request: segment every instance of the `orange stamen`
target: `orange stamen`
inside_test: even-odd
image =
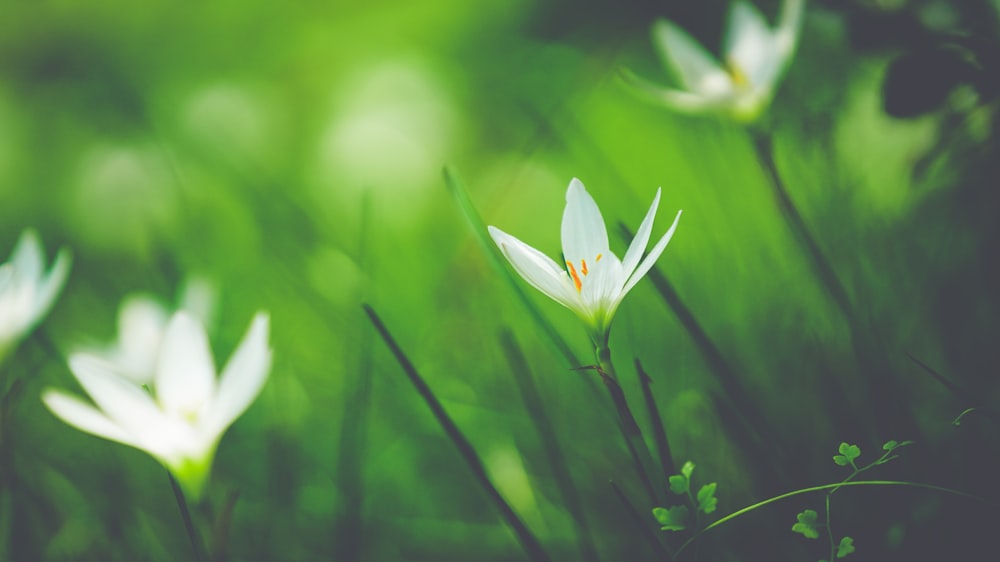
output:
[[[599,262],[603,256],[603,254],[598,254],[596,257],[595,262]]]
[[[571,262],[567,261],[567,265],[571,276],[574,282],[577,291],[580,292],[582,291],[582,282],[574,266]]]
[[[587,265],[585,260],[581,260],[582,268],[581,266],[581,271],[583,275],[587,275],[588,274],[588,270]]]

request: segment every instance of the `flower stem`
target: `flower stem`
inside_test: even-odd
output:
[[[206,562],[205,551],[202,541],[195,528],[190,512],[187,501],[178,483],[171,472],[167,471],[168,477],[187,533],[194,553],[196,562]]]
[[[597,338],[595,351],[598,364],[598,371],[610,395],[619,416],[619,426],[625,439],[637,471],[652,500],[659,502],[666,502],[667,496],[663,478],[654,480],[653,476],[657,474],[651,453],[642,435],[641,430],[629,406],[624,392],[619,384],[611,357],[611,353],[606,337],[602,340]]]
[[[868,486],[891,487],[895,486],[916,488],[940,492],[966,498],[1000,509],[1000,504],[970,493],[937,485],[904,481],[892,481],[877,480],[873,481],[861,481],[839,482],[795,490],[760,501],[736,511],[713,522],[702,529],[681,545],[676,554],[677,557],[687,547],[702,535],[709,531],[743,515],[772,503],[796,496],[821,491],[834,490],[843,487]]]
[[[373,325],[386,345],[390,350],[400,366],[463,458],[476,479],[516,536],[522,548],[533,562],[549,562],[551,559],[542,547],[541,543],[522,521],[491,481],[484,464],[471,444],[445,410],[443,406],[388,330],[374,309],[366,304],[362,304],[364,309]]]

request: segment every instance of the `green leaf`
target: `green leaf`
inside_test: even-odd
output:
[[[843,558],[856,551],[853,545],[853,538],[846,536],[841,539],[837,549],[836,558],[839,559]]]
[[[840,466],[845,466],[849,464],[854,465],[853,461],[860,456],[861,452],[859,447],[855,445],[851,445],[845,442],[842,442],[839,447],[840,454],[833,457],[834,462]]]
[[[686,529],[689,515],[689,511],[687,507],[682,505],[678,505],[668,508],[657,507],[652,510],[654,516],[661,525],[661,530],[676,531],[680,531]]]
[[[669,477],[670,490],[674,493],[680,495],[686,494],[689,489],[689,479],[682,475],[674,475]]]
[[[718,501],[715,495],[717,484],[713,482],[702,486],[697,493],[698,509],[706,514],[710,514],[716,510]]]
[[[691,475],[695,467],[695,466],[691,461],[687,461],[681,468],[681,472],[686,478],[690,480]]]
[[[889,440],[882,446],[883,450],[887,451],[892,451],[899,448],[906,446],[911,445],[915,443],[914,441],[908,440],[901,442],[901,443],[894,440]]]
[[[817,527],[817,511],[808,509],[796,515],[798,522],[792,526],[792,531],[801,534],[806,538],[811,539],[816,539],[820,536]]]

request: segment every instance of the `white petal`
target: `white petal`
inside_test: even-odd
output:
[[[134,437],[136,446],[160,458],[173,456],[180,449],[192,439],[181,425],[170,420],[159,410],[151,397],[144,390],[113,372],[106,363],[95,357],[78,353],[71,356],[69,360],[70,368],[81,385],[107,417]]]
[[[657,243],[646,257],[640,264],[635,272],[632,273],[622,292],[623,295],[629,292],[653,266],[658,258],[662,253],[676,230],[682,211],[678,211],[673,224]]]
[[[204,326],[211,327],[214,323],[214,316],[216,300],[216,288],[208,279],[197,276],[191,276],[186,279],[180,292],[179,309],[187,311],[200,321]]]
[[[31,229],[27,229],[21,235],[12,253],[11,260],[16,272],[16,276],[33,284],[37,282],[41,277],[44,264],[44,252],[36,232]]]
[[[139,447],[133,436],[91,405],[73,396],[57,390],[48,389],[43,392],[42,400],[52,413],[66,423],[88,433],[134,447]]]
[[[729,63],[745,75],[753,87],[767,87],[774,80],[777,62],[774,49],[774,37],[764,17],[756,7],[742,0],[732,3],[725,40],[724,51]]]
[[[489,226],[488,231],[501,251],[521,277],[531,285],[549,297],[570,309],[581,310],[581,302],[580,297],[567,273],[552,260],[537,250],[495,227]]]
[[[622,76],[625,81],[646,96],[678,112],[693,114],[705,113],[725,106],[729,98],[725,96],[710,96],[664,87],[642,78],[629,71],[623,71]],[[723,79],[729,81],[728,75]]]
[[[45,278],[38,287],[35,302],[34,320],[36,321],[46,315],[53,305],[56,298],[63,287],[68,276],[72,260],[72,255],[68,249],[63,248],[58,252],[54,264]]]
[[[668,63],[685,89],[695,93],[715,96],[726,95],[731,88],[731,83],[726,72],[719,63],[700,43],[679,27],[667,20],[659,19],[652,26],[653,41],[662,59]]]
[[[216,395],[210,409],[206,412],[207,418],[202,427],[206,435],[218,436],[249,407],[259,394],[267,379],[271,364],[272,354],[269,344],[269,318],[266,313],[258,312],[243,339],[223,370]]]
[[[137,294],[127,297],[120,306],[118,320],[118,340],[115,348],[108,354],[124,374],[141,384],[152,384],[157,361],[166,326],[169,319],[169,312],[160,302],[146,295]]]
[[[182,311],[174,314],[167,326],[161,346],[159,360],[156,367],[155,382],[155,392],[158,400],[169,416],[193,416],[200,412],[211,399],[215,391],[215,367],[204,328],[188,313]]]
[[[661,194],[661,189],[658,188],[653,201],[634,237],[624,257],[622,264],[622,268],[627,276],[634,271],[647,247]]]
[[[777,28],[774,33],[774,48],[779,67],[783,68],[794,52],[801,29],[804,10],[804,0],[785,0],[782,5]]]
[[[607,254],[609,250],[608,237],[604,221],[598,207],[581,182],[574,177],[567,188],[566,205],[562,220],[561,235],[564,258],[580,268],[580,260],[594,260],[599,254]]]

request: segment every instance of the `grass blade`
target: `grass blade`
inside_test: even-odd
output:
[[[513,334],[510,330],[505,329],[500,332],[500,341],[512,373],[533,424],[538,432],[561,497],[575,524],[574,530],[582,560],[590,561],[599,560],[579,494],[572,480],[571,474],[541,397],[534,383],[529,365]]]
[[[961,399],[972,405],[974,408],[996,424],[1000,425],[1000,415],[995,411],[976,398],[973,393],[968,392],[933,369],[922,361],[911,354],[907,353],[908,357],[947,389]]]
[[[653,549],[659,559],[664,560],[673,559],[673,556],[661,542],[650,527],[650,523],[653,519],[653,516],[643,517],[640,513],[628,499],[620,488],[612,481],[610,484],[619,500],[640,532]]]
[[[446,166],[443,172],[446,185],[472,229],[477,241],[496,271],[501,274],[528,312],[535,324],[540,327],[553,348],[562,356],[571,368],[581,364],[568,344],[551,323],[541,312],[525,291],[523,286],[511,272],[488,232],[486,225],[472,203],[467,191],[453,170]]]
[[[522,548],[534,562],[547,562],[551,560],[543,549],[539,541],[520,519],[490,480],[484,465],[473,447],[448,414],[440,402],[394,339],[373,308],[366,304],[363,307],[370,320],[416,389],[432,412],[437,421],[456,447],[482,488],[487,494],[507,524],[515,534]]]
[[[643,393],[646,407],[660,463],[665,475],[669,476],[677,473],[663,423],[651,389],[652,380],[644,370],[640,361],[637,357],[634,361],[636,371]]]

